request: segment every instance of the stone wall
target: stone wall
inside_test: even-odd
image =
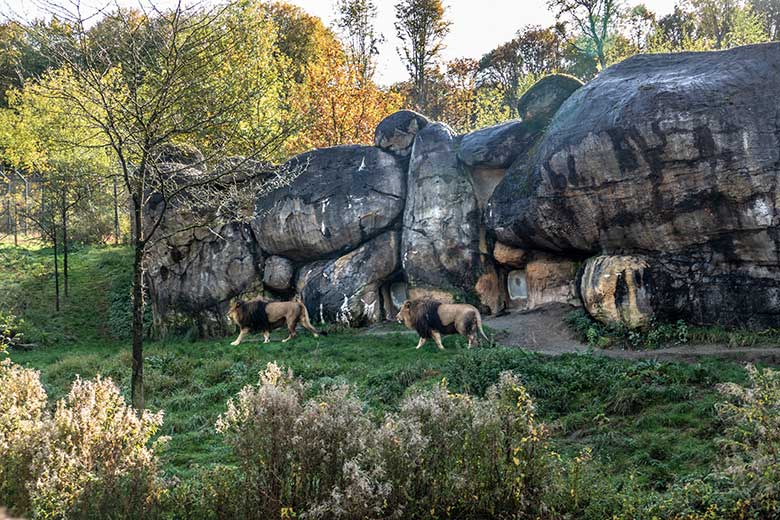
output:
[[[780,163],[780,80],[780,44],[773,43],[718,52],[636,56],[607,69],[585,86],[572,77],[555,75],[542,79],[519,100],[522,118],[459,136],[448,127],[407,110],[389,116],[377,127],[374,146],[351,145],[310,151],[289,161],[305,171],[288,186],[258,199],[251,224],[231,224],[215,231],[194,230],[153,251],[149,272],[155,322],[161,334],[188,316],[208,335],[224,327],[224,310],[233,297],[261,293],[281,299],[301,295],[313,319],[361,325],[392,317],[400,294],[476,303],[486,313],[512,308],[531,308],[552,302],[581,303],[598,319],[641,328],[654,317],[731,325],[780,326],[780,237],[777,212]]]

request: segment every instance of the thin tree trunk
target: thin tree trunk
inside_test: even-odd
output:
[[[114,213],[114,230],[115,236],[114,241],[115,245],[119,245],[119,228],[118,205],[118,194],[117,179],[114,175],[113,182],[113,191]]]
[[[29,219],[30,221],[29,212],[29,201],[30,189],[29,180],[25,177],[24,205],[24,226],[23,231],[25,236],[29,236]]]
[[[143,313],[144,309],[143,290],[143,269],[144,245],[142,241],[142,221],[141,208],[136,205],[133,216],[134,220],[133,239],[135,246],[133,269],[133,293],[132,362],[131,398],[133,407],[139,411],[144,409],[143,350]]]
[[[68,249],[67,226],[67,210],[65,194],[63,192],[61,202],[61,217],[62,225],[63,247],[63,271],[64,291],[65,297],[69,297],[68,268]]]
[[[18,246],[18,206],[15,202],[14,205],[13,229],[14,247]]]
[[[60,310],[60,284],[59,279],[58,256],[58,247],[57,232],[56,223],[54,218],[52,215],[52,238],[54,253],[54,264],[55,286],[55,309],[58,313]]]
[[[12,202],[12,182],[9,177],[7,187],[6,204],[7,212],[7,216],[6,220],[7,224],[7,232],[10,234],[12,231],[13,225]]]

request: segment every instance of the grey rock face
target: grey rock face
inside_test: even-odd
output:
[[[170,333],[180,333],[194,327],[202,337],[223,334],[228,324],[225,316],[230,299],[256,286],[262,276],[263,260],[261,253],[257,250],[252,233],[247,225],[234,223],[225,226],[215,232],[200,228],[177,234],[169,239],[157,243],[149,255],[147,278],[149,285],[155,327],[157,334],[164,336]]]
[[[497,168],[508,168],[515,160],[519,156],[526,153],[532,146],[539,134],[521,121],[511,121],[477,130],[463,136],[458,151],[458,156],[463,163],[471,167],[478,166]]]
[[[402,262],[410,286],[440,289],[452,289],[473,290],[481,270],[480,249],[480,212],[469,174],[458,161],[451,129],[444,124],[436,123],[428,126],[419,133],[415,141],[411,158],[408,179],[408,192],[403,224],[404,230],[402,240]]]
[[[373,147],[350,145],[316,150],[300,155],[291,160],[291,164],[304,166],[306,170],[289,185],[258,199],[252,227],[262,251],[299,261],[309,261],[324,258],[349,251],[385,230],[401,217],[406,193],[405,173],[397,157]]]
[[[376,146],[383,150],[394,154],[400,157],[409,157],[415,137],[419,131],[429,124],[429,120],[424,116],[416,112],[409,110],[402,110],[392,114],[381,121],[375,131],[375,137],[374,142]]]
[[[541,79],[525,92],[518,102],[518,112],[523,121],[537,129],[545,127],[552,119],[563,103],[577,90],[584,84],[575,77],[562,74],[552,74]]]
[[[772,43],[718,52],[636,56],[610,68],[576,92],[562,105],[527,166],[511,170],[496,190],[488,206],[489,223],[502,241],[530,247],[581,253],[606,253],[645,252],[653,262],[654,283],[664,286],[662,307],[684,318],[704,323],[738,323],[752,315],[751,321],[777,324],[780,299],[780,234],[778,230],[778,182],[780,171],[780,108],[776,96],[765,95],[780,90],[780,44]]]
[[[278,256],[271,256],[266,260],[263,273],[263,282],[264,286],[276,291],[285,291],[291,288],[291,283],[294,273],[294,267],[291,261],[286,258]]]
[[[334,260],[316,262],[302,267],[297,284],[298,290],[313,321],[335,322],[351,326],[357,326],[379,321],[383,318],[380,285],[399,269],[399,232],[392,231],[383,234],[367,242],[356,250]]]

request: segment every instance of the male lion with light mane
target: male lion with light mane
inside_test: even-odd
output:
[[[297,336],[295,326],[299,323],[316,337],[320,335],[328,335],[324,332],[319,332],[310,322],[308,313],[304,304],[300,301],[274,302],[267,302],[259,298],[246,301],[237,301],[231,304],[227,317],[240,328],[239,336],[230,344],[234,346],[239,345],[247,334],[251,333],[262,332],[264,337],[264,343],[270,343],[270,331],[286,324],[290,335],[281,342],[286,342]]]
[[[441,340],[441,334],[459,334],[468,338],[468,348],[479,341],[477,331],[485,340],[489,340],[483,331],[480,313],[474,306],[466,304],[446,304],[427,298],[425,299],[407,300],[403,304],[397,316],[397,321],[404,324],[407,328],[416,330],[420,337],[416,348],[423,346],[427,339],[432,337],[439,349],[444,349]]]

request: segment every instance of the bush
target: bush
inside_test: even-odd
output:
[[[361,403],[342,385],[305,401],[305,385],[274,364],[269,364],[257,385],[245,387],[228,406],[216,425],[238,457],[240,471],[224,484],[233,491],[216,490],[209,493],[213,502],[206,507],[214,517],[227,510],[242,517],[364,518],[497,517],[538,517],[545,514],[544,500],[553,458],[547,443],[547,429],[536,420],[533,403],[517,379],[509,373],[501,374],[498,383],[488,389],[485,399],[449,392],[446,383],[404,399],[398,412],[387,416],[380,425],[372,424]]]
[[[163,489],[158,476],[157,460],[148,443],[162,423],[162,413],[154,414],[145,411],[140,417],[125,402],[116,386],[109,380],[98,378],[93,381],[76,380],[67,398],[58,401],[53,414],[46,413],[46,397],[37,372],[14,365],[7,360],[0,365],[0,446],[0,500],[13,508],[16,513],[39,518],[149,518]]]
[[[652,320],[649,325],[640,330],[631,330],[621,324],[603,324],[592,318],[582,308],[568,313],[564,319],[566,323],[579,339],[594,348],[609,348],[614,346],[622,348],[639,349],[654,349],[669,344],[688,344],[690,332],[688,326],[683,320],[679,320],[674,323],[664,323]]]
[[[0,439],[0,504],[11,506],[18,512],[27,512],[29,504],[29,495],[25,484],[33,481],[34,473],[31,468],[44,428],[46,397],[38,371],[23,368],[6,359],[0,362]]]
[[[771,369],[761,370],[747,366],[750,386],[746,387],[731,383],[719,385],[719,391],[729,399],[715,406],[719,417],[725,426],[724,437],[721,441],[724,457],[721,464],[708,475],[685,479],[675,483],[665,495],[634,496],[632,501],[626,501],[620,518],[648,519],[669,518],[693,520],[716,519],[760,519],[780,517],[780,414],[780,372]]]

